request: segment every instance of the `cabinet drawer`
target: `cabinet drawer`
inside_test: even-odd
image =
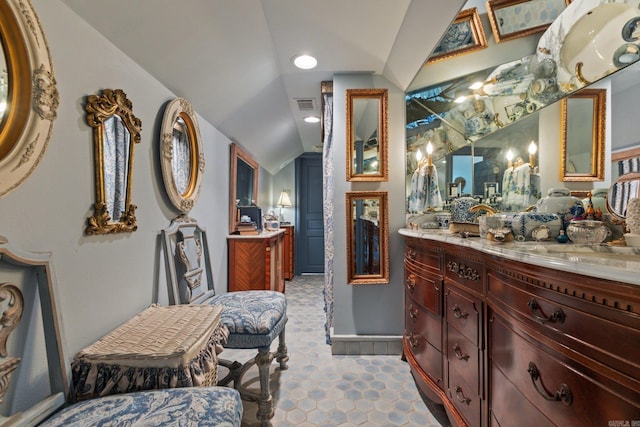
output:
[[[431,252],[414,246],[406,246],[404,254],[405,260],[406,263],[417,268],[426,270],[437,274],[441,272],[441,255],[435,252]],[[424,244],[423,242],[419,242],[420,244]]]
[[[521,394],[543,413],[555,424],[561,426],[575,425],[586,426],[607,426],[611,420],[637,420],[640,413],[640,396],[593,370],[594,366],[587,367],[536,343],[536,339],[523,332],[512,328],[515,319],[506,320],[495,314],[489,325],[490,358],[493,365],[492,372],[498,368]],[[494,378],[489,378],[490,382],[494,388]]]
[[[481,399],[475,391],[475,387],[467,383],[465,378],[454,369],[450,369],[449,373],[448,392],[450,400],[463,416],[466,420],[469,426],[481,426]]]
[[[491,427],[505,427],[514,425],[514,420],[517,420],[518,427],[553,427],[554,425],[545,415],[534,407],[514,386],[504,375],[500,369],[492,366],[490,374],[491,376],[491,383],[489,400],[490,402],[489,414]]]
[[[421,335],[409,332],[406,332],[404,339],[406,340],[407,346],[418,363],[420,367],[440,388],[444,390],[443,371],[443,360],[441,352],[426,341]]]
[[[445,277],[450,280],[458,284],[468,288],[480,294],[484,294],[485,268],[484,263],[479,260],[473,260],[466,257],[457,257],[448,254],[445,260]]]
[[[427,309],[437,314],[441,314],[442,288],[442,279],[436,276],[434,279],[427,278],[410,268],[405,268],[405,279],[406,293],[410,295],[414,300]]]
[[[437,349],[441,351],[442,347],[442,317],[426,310],[408,296],[405,301],[405,326],[407,331],[420,335]]]
[[[482,302],[451,286],[446,286],[445,296],[446,318],[449,325],[457,329],[477,347],[481,347],[480,342],[480,330],[482,310]]]
[[[490,274],[488,280],[488,293],[495,298],[502,309],[518,318],[526,319],[538,325],[542,333],[564,341],[579,352],[585,354],[635,378],[640,381],[640,361],[636,355],[640,355],[640,324],[634,328],[612,322],[593,313],[573,308],[536,294],[536,290],[520,282],[510,283],[510,279],[502,280],[500,275]],[[628,321],[638,323],[638,319],[632,319]]]
[[[481,360],[478,348],[454,328],[447,326],[447,344],[446,355],[449,371],[455,370],[465,379],[466,383],[475,388],[468,390],[476,395],[481,395],[481,385],[480,374],[481,370],[480,361]],[[451,384],[451,377],[448,383]]]

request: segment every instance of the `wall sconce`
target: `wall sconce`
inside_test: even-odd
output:
[[[432,141],[429,141],[426,147],[427,155],[427,166],[431,167],[432,165],[432,160],[433,146],[431,142]]]
[[[529,159],[530,167],[533,168],[535,167],[535,154],[537,151],[537,146],[534,141],[531,141],[531,142],[528,149],[529,155]]]
[[[506,152],[507,166],[509,168],[513,167],[513,157],[514,155],[512,150],[510,149]]]
[[[285,223],[285,220],[282,212],[282,208],[285,207],[291,207],[293,206],[291,201],[287,192],[283,189],[281,193],[277,202],[277,206],[278,206],[280,210],[279,213],[279,222],[281,223]]]

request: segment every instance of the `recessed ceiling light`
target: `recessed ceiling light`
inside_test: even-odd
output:
[[[304,55],[299,55],[295,57],[294,56],[293,62],[295,66],[301,69],[311,69],[317,66],[317,61],[314,57],[309,55],[303,54]]]
[[[304,121],[307,123],[316,123],[320,122],[320,118],[316,116],[308,116],[304,118]]]

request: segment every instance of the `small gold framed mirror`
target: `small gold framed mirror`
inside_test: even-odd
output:
[[[568,182],[591,181],[604,181],[604,173],[606,110],[606,89],[583,89],[561,100],[561,148],[560,177],[562,181]]]
[[[364,191],[360,192],[346,192],[347,247],[347,284],[389,284],[388,227],[388,199],[387,192]]]
[[[232,143],[230,147],[230,177],[229,200],[229,232],[232,234],[237,231],[237,225],[240,219],[238,217],[238,207],[255,205],[257,201],[259,177],[259,165],[249,154],[236,144]]]
[[[348,89],[346,93],[347,137],[347,181],[387,181],[388,177],[387,146],[388,147],[387,129],[388,89]]]
[[[137,220],[135,214],[136,206],[131,203],[135,144],[140,142],[141,121],[132,113],[132,104],[123,90],[104,89],[100,95],[89,95],[85,107],[87,124],[93,128],[96,198],[94,205],[94,214],[88,218],[88,224],[85,231],[88,235],[130,232],[137,230]]]
[[[198,199],[205,163],[200,132],[195,113],[189,101],[183,98],[176,98],[168,103],[164,113],[161,134],[161,166],[165,188],[172,204],[182,213],[186,213],[191,210]]]

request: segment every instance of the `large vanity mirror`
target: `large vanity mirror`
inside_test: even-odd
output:
[[[249,154],[236,144],[232,143],[230,147],[230,177],[229,200],[229,232],[234,233],[237,229],[238,218],[237,217],[237,207],[244,206],[254,206],[257,202],[259,165]]]
[[[163,118],[161,134],[161,166],[165,187],[171,203],[182,213],[186,213],[191,210],[198,198],[205,164],[200,132],[195,113],[190,103],[185,98],[176,98],[168,103]]]
[[[51,135],[59,101],[48,45],[39,21],[30,2],[26,0],[6,0],[0,2],[0,197],[20,186],[35,169],[43,155]]]
[[[606,89],[583,89],[561,100],[561,155],[560,170],[561,180],[566,182],[575,181],[603,181],[604,173],[606,110]]]
[[[347,181],[386,181],[388,176],[387,148],[388,150],[387,132],[388,89],[347,89],[346,94],[347,136]]]
[[[93,130],[96,200],[94,204],[94,214],[88,218],[86,231],[88,235],[132,232],[137,229],[137,220],[135,214],[136,206],[131,203],[135,144],[140,143],[141,121],[133,114],[131,102],[122,90],[104,89],[100,95],[89,95],[85,107],[87,123]]]
[[[604,181],[606,96],[605,92],[578,92],[592,82],[627,74],[626,68],[637,69],[639,56],[627,52],[612,63],[602,60],[591,43],[579,43],[574,39],[586,29],[584,23],[605,18],[611,13],[620,13],[620,19],[602,21],[607,24],[599,27],[596,35],[609,41],[598,45],[608,58],[616,56],[621,30],[625,22],[634,23],[640,12],[621,0],[605,3],[599,0],[586,0],[570,4],[540,37],[535,52],[519,59],[410,91],[406,96],[407,169],[406,174],[407,213],[418,213],[448,208],[448,186],[460,181],[456,195],[465,194],[487,201],[498,209],[508,211],[526,209],[550,188],[540,188],[541,176],[552,174],[557,177],[562,173],[566,181]],[[563,172],[547,157],[540,157],[537,150],[540,142],[544,143],[545,153],[560,153],[560,136],[551,140],[538,121],[541,110],[569,96],[567,111],[571,113],[566,130],[570,152],[566,152]],[[421,162],[430,157],[437,170],[437,177],[432,175],[428,181],[421,178]],[[574,122],[580,122],[590,133],[579,143],[571,142],[575,132],[568,127]],[[426,195],[437,195],[443,200],[435,206],[420,204]],[[426,190],[419,184],[439,182],[439,188]],[[426,65],[417,80],[425,81],[430,65]],[[515,198],[512,204],[504,194],[508,189]],[[576,60],[583,64],[580,68],[573,65]],[[588,148],[579,153],[585,146],[580,144],[586,141]],[[580,106],[588,103],[586,113]]]
[[[389,284],[388,222],[388,213],[387,192],[382,192],[361,191],[363,192],[346,192],[347,249],[347,284]]]

